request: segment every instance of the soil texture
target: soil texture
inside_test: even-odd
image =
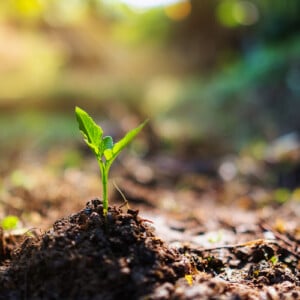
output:
[[[171,171],[160,163],[152,165],[135,161],[133,170],[125,166],[116,172],[118,188],[126,193],[126,198],[135,210],[125,206],[117,190],[110,195],[110,201],[120,206],[110,207],[106,218],[102,213],[102,202],[90,195],[99,193],[99,177],[94,179],[77,170],[71,169],[64,172],[62,177],[52,176],[31,170],[31,178],[35,178],[35,186],[15,186],[6,181],[6,193],[1,196],[5,215],[14,214],[22,219],[23,232],[0,231],[0,299],[17,300],[80,299],[187,300],[281,300],[300,299],[300,218],[299,190],[295,189],[286,201],[276,199],[278,191],[240,178],[227,182],[222,181],[214,175],[194,172],[182,168],[177,163]],[[82,198],[88,194],[91,199],[82,210]]]
[[[189,273],[189,262],[177,251],[166,246],[164,242],[155,236],[153,228],[148,221],[140,218],[137,211],[129,210],[125,212],[115,208],[110,208],[106,217],[102,215],[103,208],[100,200],[91,200],[81,212],[55,222],[52,229],[35,238],[27,237],[20,247],[13,253],[9,266],[3,271],[1,281],[2,299],[137,299],[144,298],[157,287],[165,283],[174,284],[177,279]]]

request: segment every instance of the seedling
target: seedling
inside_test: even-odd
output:
[[[128,132],[123,138],[116,143],[114,143],[111,136],[103,136],[103,131],[101,127],[97,125],[93,119],[82,109],[76,106],[75,111],[76,117],[78,122],[80,131],[83,135],[84,139],[87,144],[92,150],[96,157],[98,162],[101,174],[102,184],[102,189],[103,211],[104,216],[106,216],[108,211],[108,177],[111,165],[120,153],[135,137],[143,128],[147,122],[147,121],[144,122],[137,127]]]

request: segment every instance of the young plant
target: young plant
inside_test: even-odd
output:
[[[124,148],[128,145],[143,128],[147,122],[147,120],[137,127],[128,132],[123,138],[116,143],[114,143],[111,136],[103,136],[103,131],[101,127],[97,125],[94,121],[82,108],[76,107],[75,110],[76,117],[78,122],[80,131],[83,135],[84,139],[87,144],[92,150],[96,157],[100,168],[102,183],[103,213],[106,217],[108,210],[108,177],[110,168],[113,162]]]

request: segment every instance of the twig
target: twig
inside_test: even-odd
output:
[[[124,194],[121,190],[117,185],[114,180],[113,183],[113,184],[116,189],[119,193],[123,199],[124,203],[118,207],[121,208],[125,206],[126,206],[128,210],[129,208],[129,203]]]
[[[243,243],[226,245],[222,245],[214,247],[205,248],[201,249],[191,249],[192,251],[196,253],[200,253],[218,250],[224,249],[228,249],[231,250],[237,248],[248,247],[261,245],[266,244],[273,244],[279,246],[280,246],[276,240],[257,239],[255,240],[250,241]]]
[[[259,225],[262,230],[269,231],[280,241],[284,243],[287,248],[288,251],[292,254],[299,259],[300,259],[300,254],[299,252],[297,243],[289,239],[289,238],[275,230],[269,225],[267,223],[261,222]]]

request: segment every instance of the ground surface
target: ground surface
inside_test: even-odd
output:
[[[151,163],[138,160],[118,166],[113,172],[112,177],[129,202],[130,209],[119,194],[111,185],[111,201],[115,206],[111,208],[106,222],[101,213],[101,201],[93,200],[99,193],[99,179],[82,170],[71,168],[59,173],[42,171],[40,166],[20,166],[19,173],[6,178],[1,196],[3,215],[14,214],[21,218],[22,224],[18,230],[1,232],[1,286],[0,299],[120,299],[219,299],[300,299],[300,207],[296,191],[288,201],[280,203],[273,200],[273,191],[239,178],[225,183],[212,172],[202,172],[170,160],[152,159]],[[22,178],[22,172],[31,176]]]

